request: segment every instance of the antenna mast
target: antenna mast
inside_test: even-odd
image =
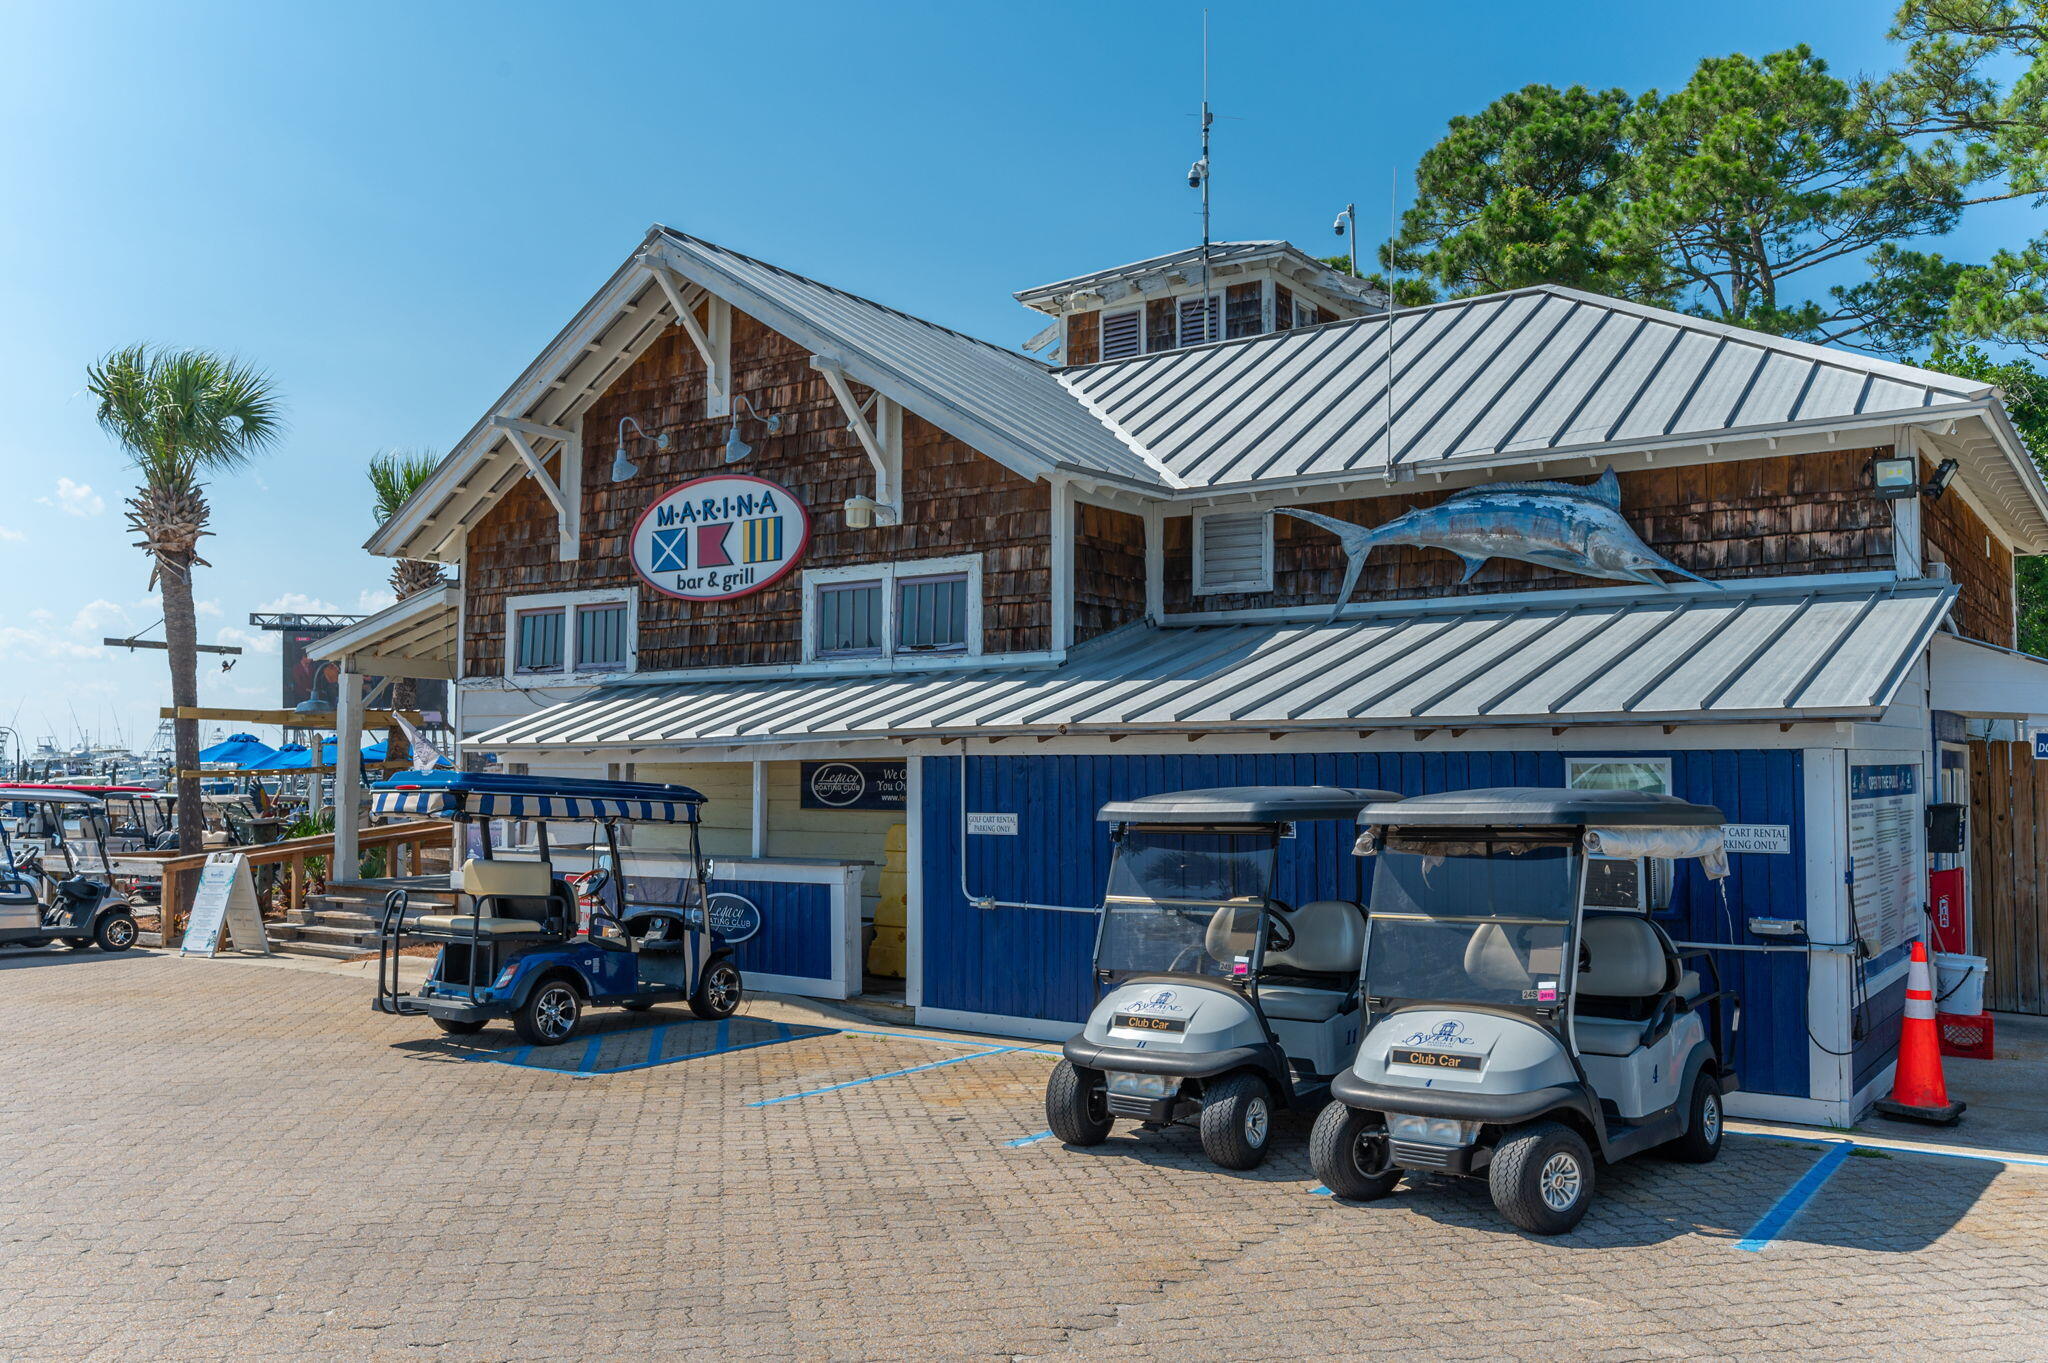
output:
[[[1213,119],[1209,99],[1209,53],[1208,10],[1202,11],[1202,58],[1201,155],[1190,175],[1190,184],[1199,188],[1202,199],[1202,236],[1200,252],[1201,276],[1201,314],[1203,318],[1204,342],[1216,340],[1217,320],[1211,296],[1211,265],[1210,136]]]
[[[1398,237],[1398,169],[1390,172],[1390,223],[1387,264],[1387,292],[1388,300],[1386,317],[1388,370],[1386,379],[1385,474],[1389,481],[1403,481],[1413,477],[1413,471],[1404,466],[1397,470],[1394,463],[1395,377],[1396,351],[1395,330],[1397,267],[1394,256],[1395,243]]]

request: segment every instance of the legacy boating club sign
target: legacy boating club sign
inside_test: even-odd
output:
[[[681,599],[708,601],[724,600],[759,591],[788,573],[802,556],[811,532],[807,509],[789,489],[765,479],[744,474],[720,474],[699,478],[675,487],[649,506],[635,525],[629,543],[634,570],[656,590]]]

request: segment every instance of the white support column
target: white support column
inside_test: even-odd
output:
[[[1164,506],[1156,500],[1146,503],[1144,513],[1145,615],[1156,624],[1164,616],[1164,556],[1163,533]]]
[[[1075,507],[1072,486],[1068,479],[1055,477],[1051,484],[1051,528],[1050,543],[1051,565],[1051,649],[1056,652],[1063,652],[1072,647],[1074,640],[1074,543],[1073,526]]]
[[[336,718],[336,779],[333,865],[329,869],[329,882],[355,879],[360,862],[359,851],[360,804],[363,786],[361,763],[364,679],[346,659],[339,679]]]
[[[905,1003],[914,1009],[921,1004],[922,989],[924,894],[923,862],[925,851],[923,833],[922,801],[924,797],[921,757],[914,747],[906,756],[906,914],[906,980]]]
[[[751,762],[752,776],[750,828],[751,844],[751,857],[762,860],[767,855],[768,789],[767,764],[759,759]]]
[[[1846,942],[1853,936],[1844,877],[1847,839],[1846,764],[1843,749],[1808,749],[1803,753],[1806,899],[1808,941]],[[1841,953],[1813,952],[1808,957],[1809,1094],[1816,1102],[1837,1104],[1838,1121],[1847,1125],[1854,1096],[1851,1021],[1855,959]]]
[[[571,420],[568,436],[559,442],[558,453],[560,487],[564,504],[572,509],[572,514],[563,520],[560,527],[560,559],[569,560],[580,558],[580,527],[584,462],[583,419],[580,413]]]
[[[1918,495],[1890,501],[1893,515],[1895,569],[1901,579],[1917,579],[1924,573],[1922,526],[1922,501]],[[1917,428],[1903,426],[1895,431],[1895,450],[1901,456],[1912,455],[1917,469],[1923,443]]]

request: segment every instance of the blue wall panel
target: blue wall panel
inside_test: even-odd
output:
[[[832,931],[830,904],[831,889],[828,885],[721,879],[711,881],[711,892],[741,895],[758,906],[763,923],[759,933],[735,946],[735,960],[744,975],[751,972],[830,980]]]
[[[973,909],[962,890],[961,843],[966,843],[966,891],[999,900],[1094,908],[1099,905],[1110,853],[1107,834],[1094,815],[1103,803],[1171,790],[1234,785],[1318,784],[1389,789],[1402,795],[1499,785],[1563,786],[1564,756],[1553,752],[1425,752],[1419,753],[1002,755],[922,758],[924,1005],[973,1013],[1081,1022],[1094,1001],[1091,971],[1095,916],[1018,908]],[[1680,867],[1671,911],[1661,917],[1676,938],[1697,941],[1748,941],[1748,916],[1803,918],[1804,825],[1800,753],[1793,751],[1611,752],[1598,756],[1672,758],[1675,795],[1720,806],[1731,822],[1786,824],[1793,830],[1791,855],[1735,855],[1726,895],[1691,865]],[[1745,1029],[1735,1052],[1745,1088],[1802,1096],[1807,1093],[1806,972],[1802,956],[1719,952],[1723,982],[1743,995]],[[1351,856],[1348,825],[1302,824],[1297,839],[1284,845],[1278,895],[1290,903],[1365,896],[1370,863]],[[967,811],[1015,814],[1019,834],[962,836],[961,784],[964,761]]]

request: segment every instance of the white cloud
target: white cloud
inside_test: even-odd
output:
[[[0,541],[11,542],[19,542],[24,541],[26,537],[24,533],[11,527],[5,526],[0,526]]]
[[[359,595],[357,606],[358,612],[366,614],[374,613],[395,604],[397,598],[393,592],[388,589],[364,589]]]
[[[45,608],[37,608],[29,611],[29,618],[37,623],[46,624],[54,623],[56,617],[53,612]]]
[[[90,485],[76,482],[68,477],[60,476],[57,481],[54,500],[48,497],[36,498],[38,503],[56,508],[74,516],[85,517],[97,516],[105,511],[106,505],[103,497],[96,493]]]
[[[223,615],[223,610],[218,600],[211,599],[195,602],[195,617],[217,617]]]
[[[84,636],[98,636],[117,627],[125,631],[133,628],[134,621],[125,606],[100,598],[88,603],[78,611],[69,628],[73,634]]]
[[[18,627],[0,627],[0,651],[31,655],[47,659],[68,658],[96,659],[102,657],[102,650],[39,631]]]
[[[276,632],[246,629],[236,626],[224,626],[216,631],[214,642],[226,645],[240,645],[247,654],[277,654],[280,650],[280,637]]]
[[[347,613],[338,605],[301,593],[291,592],[255,607],[255,611],[262,613],[338,614]]]

